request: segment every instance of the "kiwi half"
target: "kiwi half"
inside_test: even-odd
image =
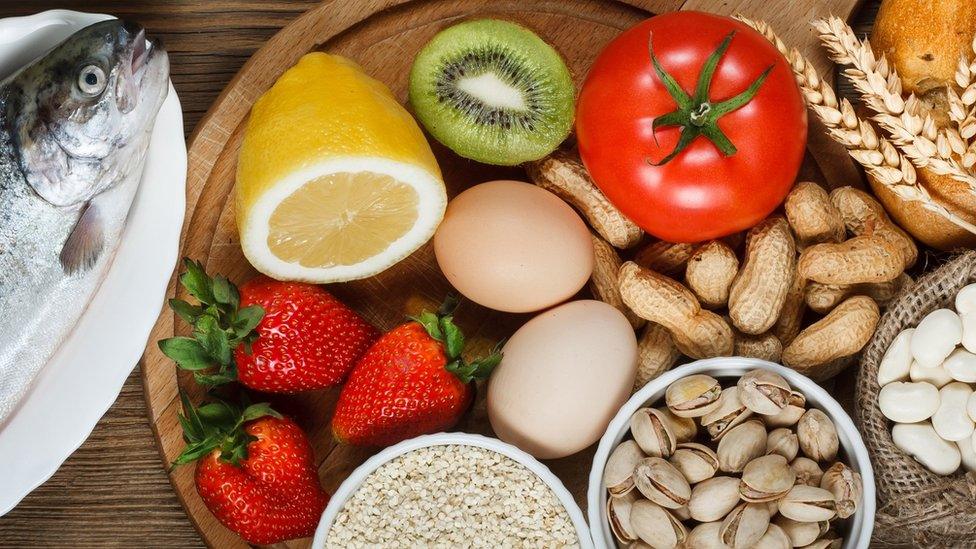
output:
[[[507,21],[485,19],[461,23],[441,31],[420,51],[413,65],[410,76],[409,96],[417,117],[428,131],[439,141],[461,156],[487,164],[514,165],[541,158],[552,152],[568,136],[573,124],[575,87],[567,67],[558,53],[529,29]]]

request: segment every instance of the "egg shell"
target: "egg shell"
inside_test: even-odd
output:
[[[629,396],[635,375],[638,354],[635,334],[625,316],[612,306],[594,300],[581,300],[568,303],[539,314],[516,331],[504,346],[502,362],[493,372],[488,385],[487,402],[489,420],[498,438],[515,445],[538,458],[545,459],[564,457],[586,448],[601,437],[610,421]]]
[[[452,200],[434,237],[434,249],[439,267],[451,284],[464,296],[488,308],[508,312],[534,312],[560,303],[572,297],[586,284],[592,272],[594,260],[591,236],[581,217],[567,204],[553,193],[531,184],[514,181],[492,181],[471,187]]]

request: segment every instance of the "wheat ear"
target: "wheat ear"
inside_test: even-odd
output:
[[[976,36],[970,45],[974,55],[972,60],[965,53],[960,56],[955,74],[955,83],[958,87],[958,93],[950,84],[946,87],[950,119],[954,122],[961,137],[967,141],[967,150],[962,156],[961,161],[964,167],[971,170],[976,166]]]
[[[844,72],[861,94],[866,105],[876,113],[874,120],[889,133],[894,143],[920,168],[927,168],[940,175],[946,175],[968,185],[971,192],[976,193],[976,175],[962,165],[959,159],[967,153],[967,144],[956,128],[939,128],[922,102],[913,93],[903,99],[901,81],[894,67],[890,65],[884,55],[876,56],[867,40],[858,40],[850,27],[836,16],[815,21],[813,25],[819,33],[822,42],[835,62],[842,65],[851,65]]]
[[[850,155],[859,163],[879,182],[904,201],[915,202],[962,228],[976,235],[976,226],[959,217],[934,200],[926,189],[918,183],[914,166],[902,152],[883,136],[879,134],[869,122],[858,117],[849,101],[845,99],[838,101],[832,87],[820,77],[814,65],[795,48],[789,49],[765,21],[755,21],[737,14],[736,18],[766,37],[786,58],[809,107],[823,123],[833,138],[847,148]]]

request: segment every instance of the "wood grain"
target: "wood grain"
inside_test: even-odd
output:
[[[101,421],[90,438],[51,479],[0,520],[0,547],[195,547],[202,543],[183,511],[163,471],[148,422],[139,368],[128,379],[115,405]],[[283,26],[317,3],[312,0],[213,0],[194,2],[183,0],[70,0],[64,1],[42,0],[0,0],[0,17],[23,15],[52,7],[112,13],[141,22],[163,38],[173,60],[173,78],[183,103],[188,135],[219,94],[254,51]],[[664,11],[683,3],[669,0],[648,0],[642,3],[652,11]],[[739,7],[741,2],[718,2],[730,11]],[[577,466],[589,469],[584,459]]]

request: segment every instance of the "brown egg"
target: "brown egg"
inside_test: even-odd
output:
[[[530,184],[516,181],[493,181],[477,185],[463,192],[449,203],[445,216],[434,237],[434,249],[439,266],[451,284],[464,296],[486,307],[507,312],[529,312],[541,310],[569,299],[585,285],[593,269],[593,252],[589,231],[580,216],[567,204],[550,192]]]
[[[579,300],[564,304],[539,314],[516,331],[504,346],[502,363],[493,371],[488,385],[487,406],[490,423],[497,437],[541,459],[559,458],[578,452],[598,440],[605,432],[608,424],[629,396],[635,375],[638,352],[634,331],[624,315],[610,305],[595,300]]]

